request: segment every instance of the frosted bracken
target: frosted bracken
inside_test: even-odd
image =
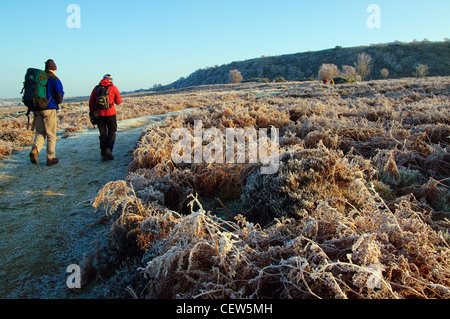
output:
[[[317,82],[301,83],[225,85],[130,97],[129,103],[152,105],[168,110],[197,107],[190,112],[172,116],[145,131],[136,145],[126,180],[108,183],[98,194],[95,205],[98,209],[104,209],[111,223],[110,243],[85,259],[84,269],[101,277],[115,269],[116,274],[95,292],[104,297],[177,298],[450,298],[449,195],[450,158],[448,152],[450,137],[449,107],[450,79],[446,77],[419,79],[384,80],[329,86]],[[278,128],[280,132],[280,167],[274,175],[260,175],[258,163],[230,164],[204,163],[199,164],[173,163],[171,154],[174,143],[170,133],[178,127],[193,130],[194,120],[201,120],[205,128]],[[104,266],[108,260],[115,260],[108,268]]]

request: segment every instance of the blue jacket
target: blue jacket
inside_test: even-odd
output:
[[[59,106],[58,105],[62,103],[64,95],[63,85],[57,76],[50,72],[48,73],[49,77],[47,85],[47,100],[50,100],[46,109],[54,109],[58,110]]]

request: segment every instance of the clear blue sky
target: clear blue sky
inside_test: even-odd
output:
[[[129,91],[143,88],[147,89],[158,83],[168,84],[201,68],[259,57],[328,49],[339,45],[345,47],[400,41],[408,42],[418,40],[442,41],[450,36],[450,0],[348,0],[334,1],[326,0],[314,1],[292,0],[183,0],[161,1],[149,0],[106,1],[100,0],[16,0],[0,2],[0,36],[1,42],[0,59],[2,74],[0,78],[0,98],[19,98],[25,72],[28,67],[44,68],[44,62],[49,58],[54,59],[58,67],[58,75],[63,82],[66,96],[84,96],[89,94],[105,73],[111,73],[120,91]],[[366,10],[370,4],[377,4],[381,9],[381,28],[369,29],[366,22],[370,14]],[[81,28],[71,28],[67,27],[67,20],[73,12],[66,12],[69,4],[77,4],[81,10],[80,16]]]

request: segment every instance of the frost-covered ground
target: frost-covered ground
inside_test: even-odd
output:
[[[0,281],[6,289],[2,296],[17,297],[167,298],[450,298],[449,186],[449,106],[450,84],[448,76],[435,78],[388,80],[331,86],[318,82],[227,85],[208,86],[160,93],[145,93],[126,97],[121,110],[122,119],[197,107],[195,111],[162,122],[152,130],[122,131],[119,136],[124,146],[115,163],[99,163],[97,132],[80,131],[86,124],[85,104],[64,108],[59,113],[61,128],[69,138],[61,140],[58,147],[61,166],[49,169],[45,166],[34,167],[28,163],[28,150],[12,157],[2,171],[2,179],[18,185],[1,187],[0,212],[6,216],[0,230],[6,239],[0,248],[3,256]],[[276,174],[265,176],[258,174],[253,164],[237,165],[176,164],[170,156],[175,142],[169,137],[175,129],[191,130],[198,119],[207,128],[280,128],[280,167]],[[0,119],[0,155],[14,154],[29,138],[19,117]],[[78,295],[65,289],[67,264],[82,262],[83,288]],[[42,192],[29,181],[40,174],[45,174],[46,192]],[[92,206],[94,197],[97,207],[109,210],[96,212]],[[146,125],[135,120],[133,127]]]
[[[161,123],[156,130],[149,130],[142,136],[134,153],[126,179],[107,184],[95,200],[99,207],[105,206],[115,221],[110,233],[109,243],[86,263],[84,270],[107,280],[96,290],[98,298],[207,298],[272,298],[276,299],[333,298],[399,299],[404,298],[450,298],[449,194],[449,77],[376,81],[341,85],[324,85],[318,82],[269,84],[257,88],[244,85],[221,91],[219,85],[209,94],[215,98],[212,103],[193,112]],[[204,129],[217,128],[222,132],[231,128],[280,128],[279,170],[273,174],[263,176],[252,163],[229,165],[204,163],[198,164],[176,163],[170,155],[176,147],[170,133],[181,128],[195,135],[195,121],[202,121]],[[225,150],[225,141],[219,140],[215,145]],[[203,152],[212,146],[202,143]]]
[[[45,149],[39,154],[39,166],[32,165],[29,161],[28,150],[21,151],[0,163],[0,213],[1,217],[0,230],[2,238],[0,245],[0,278],[1,286],[0,297],[5,298],[66,298],[68,291],[66,284],[67,275],[66,271],[67,265],[80,263],[84,253],[95,243],[97,235],[107,226],[98,223],[100,215],[92,207],[91,201],[107,182],[125,178],[133,147],[144,126],[159,120],[164,116],[149,116],[120,122],[114,154],[116,160],[105,163],[101,162],[97,129],[86,130],[72,134],[69,138],[61,138],[57,143],[57,157],[61,160],[57,166],[47,167]]]

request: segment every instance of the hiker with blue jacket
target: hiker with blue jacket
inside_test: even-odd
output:
[[[47,106],[42,110],[31,110],[34,114],[33,127],[36,131],[34,144],[30,153],[30,161],[34,164],[38,164],[38,155],[44,145],[45,140],[47,139],[47,166],[52,166],[58,163],[59,161],[56,157],[56,151],[57,129],[58,124],[57,111],[63,100],[64,95],[63,86],[59,78],[55,75],[57,68],[55,63],[51,58],[45,62],[45,72],[47,73],[48,79],[46,90],[47,92]]]

